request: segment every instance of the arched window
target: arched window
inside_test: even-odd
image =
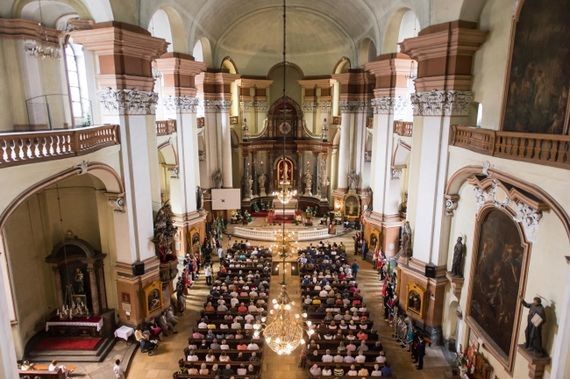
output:
[[[89,99],[87,89],[87,81],[84,56],[82,46],[68,42],[65,47],[65,61],[67,73],[69,95],[73,120],[75,126],[88,126],[92,124],[92,119]]]

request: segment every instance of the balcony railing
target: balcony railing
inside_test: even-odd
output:
[[[176,120],[174,119],[170,119],[168,120],[164,120],[156,121],[156,135],[159,136],[164,136],[169,135],[176,132],[177,128],[176,127]]]
[[[531,162],[533,163],[552,166],[561,168],[570,169],[570,136],[562,135],[543,134],[497,131],[486,129],[462,126],[453,126],[451,141],[451,145],[468,149],[479,153],[508,159]]]
[[[102,125],[84,128],[33,132],[9,133],[0,134],[0,169],[6,167],[44,161],[84,155],[106,147],[120,144],[119,129],[118,125]]]
[[[404,137],[412,137],[413,133],[413,122],[399,121],[394,121],[394,133]]]

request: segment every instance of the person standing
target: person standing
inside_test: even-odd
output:
[[[125,379],[125,374],[124,370],[121,366],[121,361],[118,359],[117,358],[113,367],[113,371],[115,376],[115,379]]]
[[[212,270],[211,265],[207,265],[204,269],[204,273],[206,281],[206,283],[209,287],[212,283]]]
[[[360,267],[356,261],[354,261],[351,266],[351,268],[354,279],[357,279],[357,275]]]
[[[425,343],[423,339],[424,338],[422,338],[417,346],[417,353],[416,351],[418,361],[417,368],[419,370],[423,369],[423,364],[425,353]]]

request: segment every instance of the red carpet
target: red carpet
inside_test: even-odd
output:
[[[71,337],[67,338],[63,337],[44,337],[34,346],[33,350],[39,351],[62,350],[95,350],[96,348],[103,339],[102,338],[84,337]]]

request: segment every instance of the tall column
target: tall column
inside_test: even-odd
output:
[[[373,82],[367,73],[361,70],[352,70],[347,73],[333,75],[333,79],[339,83],[340,87],[340,101],[339,105],[341,117],[338,170],[338,191],[347,191],[349,184],[347,178],[348,174],[354,171],[362,179],[362,162],[364,158],[364,141],[363,134],[365,130],[368,107],[368,103],[371,95]],[[359,190],[361,187],[362,180],[360,180]]]
[[[365,235],[370,236],[373,229],[379,229],[381,233],[380,243],[382,251],[389,257],[394,256],[398,251],[399,232],[401,223],[399,213],[400,187],[400,177],[393,175],[393,159],[395,138],[393,128],[394,120],[406,120],[406,109],[411,108],[410,100],[407,85],[407,77],[410,73],[411,59],[405,54],[398,53],[379,56],[373,61],[366,64],[365,68],[375,75],[376,83],[372,104],[374,112],[372,138],[371,180],[370,185],[373,192],[373,212],[364,216],[367,225]]]
[[[158,260],[154,252],[153,237],[153,203],[160,202],[160,197],[154,111],[157,95],[153,91],[154,80],[152,76],[151,61],[165,52],[167,43],[162,39],[152,37],[149,32],[137,26],[116,22],[96,24],[91,29],[71,32],[75,43],[82,44],[86,50],[92,50],[98,62],[97,82],[103,122],[118,124],[120,128],[121,142],[121,173],[125,188],[125,206],[121,211],[113,212],[116,241],[117,261],[116,265],[118,298],[122,306],[118,311],[121,321],[133,325],[152,315],[147,314],[144,299],[144,287],[159,278]],[[144,266],[143,275],[134,271],[131,265],[136,262],[142,262]]]
[[[204,72],[197,76],[196,81],[198,91],[202,94],[204,101],[203,105],[205,113],[205,119],[206,157],[209,183],[204,183],[204,187],[209,188],[214,188],[216,183],[213,183],[212,175],[220,172],[222,180],[222,187],[231,189],[233,185],[232,172],[231,126],[229,119],[232,101],[231,98],[231,83],[240,78],[238,75],[223,73]]]
[[[196,193],[199,183],[199,160],[196,111],[198,103],[194,77],[206,69],[204,63],[195,61],[191,55],[176,53],[167,53],[155,60],[156,68],[162,75],[162,93],[165,97],[160,100],[164,107],[165,116],[170,119],[175,119],[177,123],[176,137],[176,150],[178,154],[178,178],[171,178],[171,205],[176,218],[176,226],[182,229],[181,237],[188,238],[190,228],[195,227],[201,231],[200,225],[205,223],[206,214],[201,214],[197,208]],[[192,241],[185,241],[184,246],[192,246]],[[178,251],[179,255],[187,251]]]
[[[416,90],[411,99],[414,109],[414,130],[412,150],[419,152],[411,155],[410,176],[415,178],[409,187],[408,218],[412,229],[413,257],[400,265],[401,273],[400,299],[407,299],[406,287],[410,284],[416,284],[426,288],[430,296],[425,297],[428,304],[422,307],[426,310],[422,320],[432,331],[432,336],[437,342],[440,338],[444,296],[447,282],[445,277],[450,223],[449,216],[446,216],[444,192],[447,179],[449,148],[449,135],[451,125],[465,123],[473,97],[471,91],[471,74],[473,55],[484,41],[486,34],[478,30],[475,23],[458,21],[428,27],[420,32],[418,37],[407,39],[402,42],[402,51],[418,61],[418,77],[415,82]],[[430,270],[425,269],[429,264]]]
[[[0,345],[0,378],[8,378],[13,379],[18,378],[17,359],[11,327],[10,320],[10,312],[8,300],[4,294],[10,290],[5,287],[10,285],[0,274],[0,295],[0,338],[2,342]],[[0,259],[4,259],[4,257],[0,257]],[[4,254],[1,251],[0,254]]]

